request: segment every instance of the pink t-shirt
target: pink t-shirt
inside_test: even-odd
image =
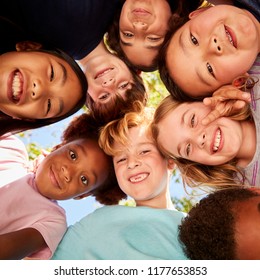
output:
[[[28,172],[27,170],[29,166],[28,154],[24,145],[23,142],[13,135],[5,135],[0,138],[0,175],[1,173],[0,180],[0,187],[19,178],[27,174]]]
[[[1,168],[0,173],[1,182],[0,187],[0,196],[1,200],[0,205],[1,220],[0,225],[0,234],[16,231],[25,228],[35,228],[41,233],[48,247],[29,256],[30,258],[45,259],[49,259],[52,255],[65,232],[67,228],[65,212],[56,202],[46,198],[39,193],[35,184],[34,175],[33,173],[28,173],[26,160],[23,164],[22,159],[25,147],[21,149],[21,153],[19,153],[19,149],[17,145],[11,149],[11,160],[8,160],[7,152],[5,160],[9,165],[9,169],[3,167],[4,162],[0,163]],[[26,173],[27,174],[21,177],[21,172],[18,176],[18,179],[3,186],[2,174],[6,174],[8,170],[14,174],[13,178],[17,176],[14,170],[20,170],[21,166],[23,166]],[[15,154],[17,157],[17,163],[15,160]],[[11,141],[8,143],[16,143]]]

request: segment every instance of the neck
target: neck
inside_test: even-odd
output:
[[[145,200],[141,201],[142,200],[136,201],[136,206],[141,206],[153,208],[162,209],[169,209],[173,208],[173,205],[170,194],[169,188],[168,185],[165,189],[165,191],[160,193],[160,194],[153,198],[149,200]]]
[[[237,155],[238,161],[238,166],[242,167],[246,167],[252,160],[256,151],[256,129],[255,125],[253,121],[243,121],[242,123],[241,121],[242,133],[243,140],[241,146],[241,147]]]

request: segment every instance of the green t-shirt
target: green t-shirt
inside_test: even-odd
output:
[[[120,206],[105,206],[98,209],[80,220],[80,221],[69,227],[66,233],[54,254],[53,259],[60,260],[80,260],[84,259],[95,260],[147,260],[151,259],[176,260],[182,260],[187,259],[184,254],[178,240],[178,226],[185,214],[175,210],[157,209],[145,207],[136,207]]]

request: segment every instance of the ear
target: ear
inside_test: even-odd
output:
[[[173,159],[169,159],[167,160],[168,162],[168,166],[167,166],[169,170],[173,171],[175,169],[176,165]]]
[[[205,8],[200,8],[193,11],[189,14],[189,19],[191,19],[197,16],[208,9],[212,7],[203,7]]]
[[[92,193],[86,193],[81,195],[80,195],[73,198],[75,200],[79,200],[85,198],[92,195],[90,194]]]
[[[42,48],[42,45],[39,43],[31,41],[23,41],[16,44],[16,50],[19,51],[25,51],[34,50],[38,50]]]

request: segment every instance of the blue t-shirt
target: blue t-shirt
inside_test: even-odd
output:
[[[0,2],[0,16],[7,18],[22,28],[27,34],[26,40],[32,40],[61,49],[70,55],[75,59],[81,59],[92,51],[101,41],[108,27],[112,22],[118,6],[120,7],[120,0],[44,0],[5,0]]]
[[[182,260],[187,259],[184,254],[178,239],[178,226],[185,214],[175,210],[157,209],[145,207],[111,206],[105,206],[96,210],[82,219],[74,225],[70,226],[54,254],[53,259],[60,260],[80,260],[84,259],[95,260],[147,260],[151,259],[172,260]]]

